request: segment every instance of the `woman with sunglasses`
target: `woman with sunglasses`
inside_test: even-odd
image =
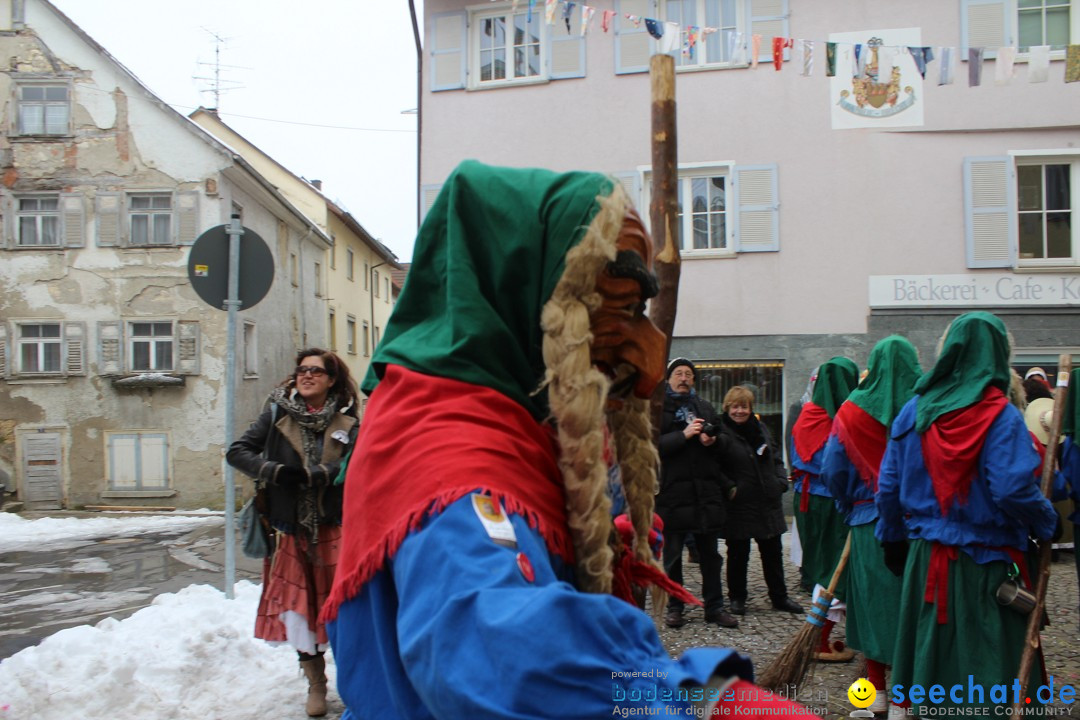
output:
[[[343,485],[335,481],[358,435],[357,389],[345,363],[335,353],[312,347],[298,352],[296,370],[271,393],[266,408],[240,439],[229,448],[227,462],[256,481],[256,505],[275,531],[270,554],[264,561],[262,593],[255,627],[255,636],[275,644],[287,643],[296,649],[309,686],[305,712],[312,717],[325,715],[327,684],[323,654],[329,643],[324,625],[317,620],[322,604],[331,588],[338,556],[342,513]]]

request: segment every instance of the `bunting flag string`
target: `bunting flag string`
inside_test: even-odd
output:
[[[838,66],[851,68],[854,77],[864,75],[872,54],[876,55],[878,77],[889,77],[900,56],[907,55],[911,57],[920,75],[925,79],[929,64],[938,60],[938,85],[953,84],[960,50],[954,46],[926,46],[886,45],[876,37],[867,43],[825,41],[825,76],[836,77]],[[1027,53],[1027,76],[1029,84],[1048,81],[1051,52],[1065,50],[1065,83],[1080,82],[1080,44],[1067,45],[1007,46],[998,48],[968,47],[968,85],[974,87],[981,85],[983,61],[988,50],[996,51],[994,80],[996,85],[1008,85],[1015,76],[1015,63],[1018,53]],[[723,30],[716,27],[687,25],[629,14],[621,15],[637,29],[644,23],[646,31],[657,41],[657,50],[662,53],[680,52],[684,58],[693,59],[698,45],[706,36]],[[782,69],[784,51],[792,48],[801,76],[812,77],[815,62],[815,40],[774,37],[768,39],[772,63],[777,72]],[[728,30],[726,51],[730,64],[757,69],[761,55],[763,36]],[[581,9],[579,35],[586,36],[598,8],[573,0],[543,0],[546,25],[554,25],[556,12],[560,6],[568,35],[573,33],[572,14],[579,4]],[[620,15],[616,10],[602,10],[599,24],[605,34],[612,30],[612,21]],[[536,0],[527,0],[527,22],[531,24]],[[511,12],[516,12],[521,0],[512,0]]]

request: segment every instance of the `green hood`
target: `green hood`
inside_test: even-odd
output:
[[[614,181],[602,174],[493,167],[466,160],[451,173],[420,228],[408,277],[361,388],[370,395],[388,364],[397,364],[422,373],[494,388],[524,406],[538,419],[547,415],[546,396],[533,394],[543,377],[541,312],[563,272],[565,256],[579,241],[599,208],[597,197],[611,195]]]
[[[980,400],[988,386],[995,386],[1008,396],[1011,379],[1009,339],[1005,324],[996,316],[983,310],[964,314],[955,319],[949,327],[938,359],[933,368],[922,376],[915,385],[914,392],[919,395],[916,417],[916,431],[921,434],[941,415],[969,406]]]
[[[914,395],[913,386],[921,374],[917,350],[905,337],[894,335],[885,338],[876,344],[869,357],[867,376],[847,399],[857,405],[883,425],[888,428],[905,403]]]
[[[1077,433],[1080,429],[1080,400],[1077,399],[1080,392],[1080,367],[1071,371],[1070,382],[1067,391],[1062,430],[1063,434],[1073,438],[1074,442],[1077,441]]]
[[[818,376],[814,389],[811,401],[825,410],[830,418],[835,417],[837,411],[858,383],[858,367],[853,361],[845,357],[837,356],[822,364],[818,370]]]

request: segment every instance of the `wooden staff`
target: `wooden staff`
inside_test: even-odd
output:
[[[1020,688],[1019,698],[1013,709],[1018,717],[1024,707],[1028,681],[1036,655],[1041,647],[1039,628],[1044,613],[1045,599],[1049,580],[1052,542],[1047,540],[1039,545],[1039,562],[1037,576],[1035,580],[1035,607],[1030,612],[1024,648],[1018,673]],[[1042,471],[1041,488],[1044,497],[1051,498],[1053,475],[1056,462],[1058,440],[1063,426],[1065,403],[1068,391],[1068,383],[1071,370],[1071,357],[1067,354],[1059,355],[1057,387],[1054,394],[1053,415]]]
[[[649,212],[655,253],[654,266],[659,285],[658,295],[650,301],[649,315],[653,322],[666,335],[665,358],[669,356],[676,313],[681,261],[678,243],[677,156],[674,59],[668,54],[658,54],[651,57],[650,64],[651,98],[651,133],[652,188]],[[658,440],[666,385],[665,381],[658,386],[651,399],[650,407],[653,425],[654,441]]]

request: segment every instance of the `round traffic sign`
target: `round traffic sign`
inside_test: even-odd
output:
[[[220,225],[207,230],[197,238],[190,251],[188,266],[188,276],[193,288],[203,301],[215,308],[224,309],[228,293],[229,255],[229,238],[226,225]],[[239,310],[251,308],[264,298],[272,285],[274,273],[274,259],[266,242],[254,231],[245,227],[240,239],[238,298],[240,302]]]

